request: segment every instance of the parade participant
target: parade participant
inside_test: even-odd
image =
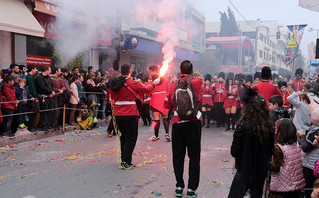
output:
[[[225,95],[225,85],[224,81],[225,77],[225,73],[224,72],[220,72],[218,76],[218,83],[215,84],[215,88],[214,103],[214,113],[217,124],[216,127],[226,126],[225,125],[225,111],[223,107],[224,103]]]
[[[169,133],[169,126],[168,115],[169,109],[165,108],[164,105],[164,100],[169,87],[169,82],[166,77],[161,77],[161,81],[159,85],[157,85],[151,93],[150,109],[151,109],[153,115],[154,123],[154,133],[156,134],[149,139],[151,141],[158,141],[159,139],[160,119],[162,115],[163,124],[165,129],[166,135],[165,133],[165,138],[167,141],[171,141],[171,139]],[[158,78],[159,78],[159,67],[155,66],[150,66],[149,69],[149,73],[153,81]]]
[[[197,115],[194,119],[188,120],[182,120],[180,119],[175,106],[173,109],[174,112],[172,132],[172,142],[173,160],[173,164],[176,181],[177,181],[175,193],[176,197],[182,197],[184,187],[185,187],[183,176],[185,155],[187,149],[187,155],[190,159],[189,164],[189,175],[188,184],[187,197],[192,198],[197,196],[197,189],[199,184],[200,174],[200,164],[201,142],[201,118],[199,110]],[[195,92],[198,103],[199,105],[201,97],[200,98],[201,87],[203,83],[203,80],[197,77],[192,76],[193,72],[193,66],[191,62],[186,60],[181,63],[180,68],[180,72],[182,76],[183,81],[190,82]],[[173,103],[175,92],[177,85],[174,81],[170,86],[169,91],[165,99],[165,107],[169,109],[173,107]],[[189,81],[186,80],[190,77]]]
[[[255,72],[254,77],[254,82],[252,83],[252,87],[258,86],[256,85],[259,84],[261,81],[261,73],[259,72]]]
[[[232,130],[236,129],[235,128],[236,116],[237,103],[238,91],[237,87],[233,85],[233,81],[232,76],[226,78],[225,89],[226,96],[224,102],[223,108],[225,109],[226,116],[226,120],[227,128],[224,130],[226,131],[230,130],[230,119],[232,122]]]
[[[151,100],[150,93],[144,93],[143,96],[143,104],[140,110],[140,115],[143,121],[143,126],[150,126],[152,121],[150,114],[150,102]],[[149,79],[148,77],[144,77],[142,80],[142,81],[144,85],[148,85],[149,81]]]
[[[215,93],[214,88],[215,87],[211,86],[211,75],[207,74],[205,76],[204,83],[205,83],[201,90],[202,104],[202,118],[203,118],[202,122],[202,126],[204,126],[209,129],[210,121],[212,119],[211,114],[212,116],[211,112],[213,109],[214,104],[213,101],[213,97]],[[207,121],[207,124],[204,122]]]
[[[264,96],[267,102],[268,100],[269,102],[270,97],[274,95],[281,95],[281,93],[278,88],[279,87],[274,85],[270,82],[271,76],[271,69],[267,66],[266,66],[262,68],[261,76],[262,80],[262,82],[261,82],[256,86],[258,94],[260,94]]]
[[[295,74],[296,77],[294,81],[293,79],[293,83],[295,90],[295,92],[302,91],[303,87],[303,84],[307,82],[306,81],[302,79],[303,71],[301,68],[297,68]]]
[[[281,96],[283,99],[283,105],[286,110],[289,110],[291,108],[291,104],[290,103],[287,99],[288,96],[290,95],[287,89],[287,82],[279,81],[278,83],[278,87],[281,92]]]
[[[257,94],[254,89],[249,88],[246,93],[243,103],[243,113],[234,133],[231,149],[231,154],[235,159],[235,167],[237,170],[230,188],[228,198],[243,198],[249,190],[251,197],[256,198],[262,197],[264,184],[272,154],[274,149],[274,133],[273,124],[271,120],[266,99],[261,95]]]
[[[113,78],[111,81],[110,94],[115,103],[113,115],[114,115],[116,119],[116,123],[121,133],[120,139],[121,149],[121,164],[120,168],[125,169],[129,169],[135,167],[132,163],[132,154],[137,140],[138,132],[138,118],[139,114],[136,101],[136,95],[142,93],[148,93],[152,91],[155,87],[155,83],[159,83],[159,79],[154,80],[153,84],[148,86],[144,86],[140,81],[134,81],[131,77],[131,68],[129,64],[125,64],[121,66],[121,72],[123,81],[121,81],[120,87],[121,88],[117,91],[112,90],[112,84]]]
[[[278,74],[274,73],[272,76],[272,81],[273,85],[278,86],[279,76]]]
[[[47,66],[43,66],[43,70],[41,74],[36,78],[36,80],[38,95],[40,98],[40,110],[43,110],[52,109],[54,104],[53,97],[56,93],[54,91],[54,87],[51,79],[49,75],[50,75],[51,71],[51,67]],[[48,132],[48,128],[49,128],[53,125],[54,119],[54,113],[55,109],[50,111],[42,111],[40,114],[41,117],[40,122],[41,127],[44,132]]]
[[[267,198],[300,198],[300,192],[304,189],[305,183],[304,176],[302,170],[302,165],[301,150],[299,145],[297,142],[297,132],[296,128],[290,119],[281,119],[276,122],[276,131],[275,140],[276,144],[271,166],[270,165],[271,175],[270,192]]]
[[[318,135],[319,129],[319,109],[315,109],[311,114],[311,121],[313,125],[306,130],[307,131],[302,130],[298,130],[297,133],[298,138],[299,136],[301,148],[302,149],[304,153],[303,160],[303,171],[306,183],[305,197],[310,198],[311,196],[313,184],[317,178],[314,175],[314,167],[315,163],[319,158],[319,148],[314,145],[313,143],[315,140],[315,136]]]
[[[243,101],[243,99],[247,90],[252,87],[253,80],[251,75],[247,75],[245,78],[245,82],[242,87],[242,90],[240,96],[240,101]]]

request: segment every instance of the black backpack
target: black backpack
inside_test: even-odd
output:
[[[182,79],[181,77],[177,83],[176,89],[175,89],[173,101],[173,105],[175,108],[179,118],[182,120],[191,120],[195,118],[196,118],[198,111],[198,103],[196,93],[192,85],[191,81],[194,77],[195,76],[190,76],[186,79]]]
[[[119,91],[124,84],[125,84],[126,80],[123,76],[121,76],[117,78],[112,78],[109,83],[109,89],[111,89],[113,91]]]

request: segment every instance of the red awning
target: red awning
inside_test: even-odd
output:
[[[240,37],[211,37],[206,39],[207,43],[210,44],[220,44],[222,48],[237,48],[239,47],[239,43],[242,42],[242,46],[245,48],[249,48],[251,43],[250,39],[248,37],[244,36]]]

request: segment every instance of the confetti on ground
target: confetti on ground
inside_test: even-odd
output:
[[[0,179],[5,179],[6,177],[5,176],[1,176]]]
[[[8,183],[5,181],[0,181],[0,185],[4,185]]]
[[[10,144],[9,147],[12,148],[16,148],[16,145],[12,144]]]
[[[229,162],[229,160],[222,160],[222,162]]]
[[[153,191],[149,194],[152,194],[157,197],[161,196],[163,194],[159,191],[153,190],[155,191]]]
[[[64,141],[64,139],[62,138],[54,140],[57,141],[65,142]]]

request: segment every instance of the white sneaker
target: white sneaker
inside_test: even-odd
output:
[[[153,136],[147,140],[155,142],[153,141],[159,141],[159,137]]]
[[[165,134],[165,139],[166,139],[168,143],[169,141],[170,143],[171,139],[169,134]]]

